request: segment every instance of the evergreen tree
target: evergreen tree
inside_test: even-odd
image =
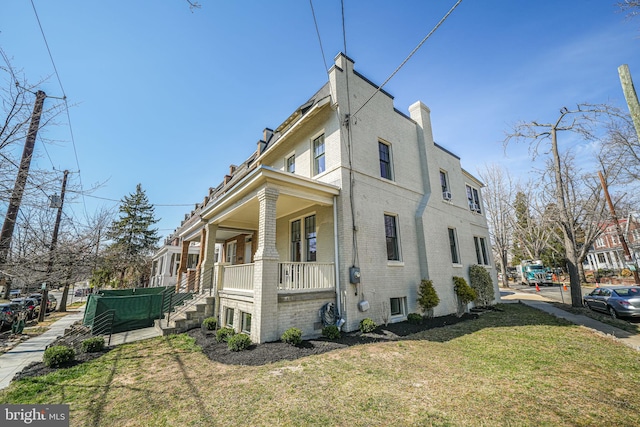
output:
[[[138,184],[134,193],[124,197],[119,208],[119,218],[113,222],[108,232],[108,237],[112,242],[107,249],[107,256],[110,260],[109,267],[118,273],[120,286],[123,286],[125,282],[132,285],[143,285],[144,272],[148,259],[154,251],[159,240],[158,228],[150,228],[160,220],[154,218],[154,207],[149,202],[147,197],[140,184]]]

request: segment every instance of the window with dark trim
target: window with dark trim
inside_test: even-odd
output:
[[[323,134],[317,138],[313,140],[314,169],[314,175],[320,174],[325,171],[325,143],[324,145],[325,138]]]
[[[389,145],[379,141],[379,151],[380,169],[380,173],[381,177],[387,179],[391,180],[393,179],[392,175],[391,160],[390,146]]]
[[[300,262],[302,256],[301,225],[301,221],[299,219],[291,222],[291,262]]]
[[[457,264],[461,263],[460,262],[457,245],[455,229],[449,227],[448,232],[450,248],[452,263]]]
[[[486,243],[486,239],[483,237],[478,237],[474,236],[474,241],[477,260],[477,265],[489,265],[487,249]]]
[[[305,218],[305,229],[306,251],[306,261],[311,262],[316,261],[316,242],[316,234],[315,215],[312,215]]]
[[[295,173],[295,155],[292,155],[286,159],[286,171],[290,173]]]
[[[387,253],[387,259],[391,261],[400,261],[397,229],[396,216],[384,214],[385,230]]]
[[[478,190],[466,184],[466,189],[469,207],[472,212],[481,213],[481,208]]]

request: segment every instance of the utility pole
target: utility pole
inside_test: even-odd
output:
[[[59,204],[50,247],[48,264],[47,265],[47,278],[50,286],[52,282],[51,277],[53,269],[55,249],[57,244],[59,230],[63,208],[67,179],[69,171],[65,169],[63,179]],[[40,322],[44,321],[48,298],[48,290],[46,285],[44,285],[42,295],[40,310],[38,321]]]
[[[618,67],[618,70],[624,95],[631,115],[638,138],[640,139],[640,105],[638,99],[629,70],[627,63]]]
[[[618,220],[615,210],[614,206],[610,197],[607,184],[600,170],[598,173],[604,192],[605,197],[610,209],[612,219],[615,225],[616,231],[625,253],[625,261],[629,263],[633,263],[633,267],[632,271],[634,279],[636,285],[640,285],[640,277],[638,272],[637,267],[631,256],[630,251],[625,239],[624,234],[621,229]]]
[[[45,92],[39,90],[36,94],[36,99],[24,148],[20,165],[1,232],[0,233],[0,282],[4,282],[4,299],[9,299],[10,287],[11,284],[3,270],[5,270],[13,233],[18,213],[21,203],[28,175],[43,107],[44,100],[46,96]]]

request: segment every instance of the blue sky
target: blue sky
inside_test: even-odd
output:
[[[328,80],[308,0],[240,1],[200,0],[201,8],[191,11],[186,0],[90,1],[68,0],[33,0],[71,109],[70,117],[83,187],[105,182],[92,196],[70,200],[67,213],[83,223],[85,207],[90,214],[101,206],[114,207],[140,183],[155,207],[161,236],[166,236],[178,226],[184,214],[227,174],[229,165],[241,163],[252,153],[265,127],[275,128]],[[461,157],[463,167],[474,174],[488,163],[502,163],[512,174],[525,176],[531,167],[525,146],[510,146],[505,154],[501,143],[508,128],[518,120],[553,121],[562,105],[571,107],[580,102],[608,102],[626,108],[616,68],[625,63],[640,87],[640,18],[630,21],[615,7],[616,0],[515,1],[495,0],[464,0],[447,20],[384,88],[395,97],[395,107],[404,112],[419,99],[431,108],[435,141]],[[359,72],[380,85],[456,2],[452,0],[381,1],[344,0],[346,52]],[[49,96],[63,95],[29,0],[4,1],[0,9],[0,46],[31,83],[51,75],[41,87]],[[36,168],[78,171],[67,116],[61,116],[61,126],[47,129],[46,137],[60,141],[44,150],[38,141]],[[327,64],[344,48],[340,0],[315,0],[313,4]]]

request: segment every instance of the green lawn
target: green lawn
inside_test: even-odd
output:
[[[363,345],[297,360],[256,367],[229,366],[209,361],[186,335],[158,338],[118,347],[99,359],[43,377],[17,382],[0,393],[1,403],[70,403],[72,426],[298,426],[315,425],[338,426],[476,426],[640,425],[640,353],[605,337],[519,304],[504,304],[501,311],[482,314],[479,319],[429,331],[402,341]]]

